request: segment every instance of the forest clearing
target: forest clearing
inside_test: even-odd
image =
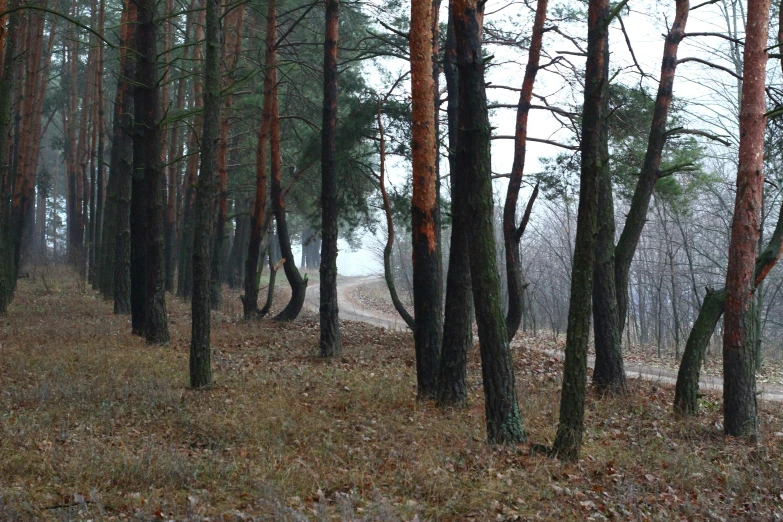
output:
[[[77,276],[58,266],[46,276],[22,281],[8,317],[3,320],[0,461],[0,519],[7,520],[403,520],[579,520],[611,518],[642,520],[768,520],[783,517],[783,427],[781,403],[760,402],[763,437],[757,446],[723,440],[719,396],[709,392],[702,400],[702,413],[695,419],[679,420],[671,410],[674,387],[632,379],[628,396],[604,399],[588,393],[584,457],[575,465],[532,454],[530,444],[507,448],[488,446],[485,440],[479,358],[473,349],[468,363],[469,407],[463,410],[441,410],[415,401],[415,374],[411,333],[396,333],[359,323],[344,322],[345,344],[341,358],[328,362],[318,356],[318,318],[307,312],[298,324],[241,321],[241,306],[216,313],[213,333],[215,384],[209,391],[188,390],[189,310],[175,299],[170,310],[172,339],[169,346],[150,346],[128,332],[126,317],[113,315],[111,305],[78,287]],[[524,346],[514,353],[521,413],[531,442],[551,444],[557,423],[561,362]]]

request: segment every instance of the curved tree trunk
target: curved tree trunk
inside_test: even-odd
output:
[[[537,5],[527,63],[517,111],[514,151],[514,158],[503,213],[503,228],[508,295],[508,307],[506,317],[506,327],[509,341],[513,339],[520,326],[523,314],[524,290],[520,256],[520,245],[521,235],[516,223],[516,211],[525,165],[528,120],[534,85],[539,66],[543,35],[547,12],[548,0],[538,0]]]
[[[379,132],[380,162],[380,174],[379,183],[387,225],[387,240],[383,252],[384,276],[391,300],[395,309],[411,330],[415,330],[415,323],[413,318],[406,309],[399,297],[395,285],[391,263],[392,251],[395,239],[395,235],[392,212],[388,195],[385,185],[385,136],[381,113],[381,102],[379,99],[377,120]]]
[[[567,335],[559,420],[553,451],[560,459],[574,461],[578,460],[582,440],[587,366],[587,350],[590,330],[591,298],[595,261],[598,196],[602,170],[608,167],[604,144],[607,138],[606,119],[606,94],[608,86],[608,42],[609,0],[590,0],[588,12],[588,45],[585,78],[585,98],[582,118],[580,192],[571,284]]]
[[[337,65],[339,20],[339,0],[326,0],[326,27],[324,49],[324,72],[321,173],[322,171],[322,234],[320,272],[320,352],[322,357],[333,357],[341,352],[339,317],[336,280],[337,276],[338,205],[337,188],[336,135],[338,91]]]
[[[620,323],[620,337],[625,326],[628,306],[628,283],[630,268],[641,234],[645,225],[651,197],[656,183],[660,177],[661,155],[667,139],[666,129],[672,98],[673,86],[676,72],[678,47],[684,36],[689,12],[689,0],[676,0],[676,12],[674,20],[666,39],[664,47],[660,78],[647,149],[625,224],[615,249],[615,275],[618,315]]]
[[[418,399],[435,398],[437,393],[437,376],[440,352],[441,330],[441,297],[436,225],[437,203],[436,142],[434,112],[435,107],[432,56],[432,34],[433,6],[431,1],[411,2],[410,45],[411,65],[413,142],[412,147],[413,188],[412,205],[412,228],[414,311],[415,322],[414,337],[416,357]]]
[[[267,8],[266,48],[265,52],[264,81],[264,99],[262,121],[258,132],[256,154],[256,184],[255,199],[253,208],[247,259],[245,264],[244,293],[242,297],[244,317],[248,319],[258,314],[258,282],[259,260],[261,245],[263,239],[267,192],[267,147],[271,125],[272,109],[272,102],[274,83],[273,69],[275,60],[276,14],[276,0],[268,0]]]
[[[481,49],[479,13],[476,0],[452,0],[459,81],[459,131],[457,155],[457,168],[465,170],[456,178],[467,182],[464,188],[467,195],[469,215],[472,219],[469,248],[472,288],[479,335],[487,428],[487,439],[490,444],[514,444],[524,442],[526,438],[519,413],[513,365],[500,298],[500,280],[496,259],[495,240],[493,230],[493,204],[491,162],[491,131],[488,114],[484,78],[485,67]]]
[[[270,147],[271,187],[272,204],[277,226],[277,232],[282,255],[284,259],[284,270],[292,292],[291,298],[288,304],[274,319],[280,321],[292,321],[296,319],[303,308],[307,285],[307,278],[302,278],[297,267],[292,251],[289,232],[288,231],[284,195],[282,184],[280,138],[280,125],[278,101],[277,60],[276,54],[277,50],[274,47],[270,72],[272,83],[271,108]]]
[[[678,373],[675,391],[674,409],[676,413],[683,415],[694,415],[698,413],[698,396],[700,371],[707,347],[719,320],[723,313],[725,302],[725,293],[723,289],[716,291],[708,289],[705,295],[700,311],[688,337]]]

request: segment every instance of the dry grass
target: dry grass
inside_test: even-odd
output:
[[[706,403],[705,413],[695,421],[679,421],[668,412],[672,389],[634,381],[632,397],[622,399],[588,397],[583,460],[572,466],[529,454],[529,448],[489,448],[484,442],[483,408],[476,353],[470,362],[471,406],[465,411],[438,412],[431,404],[416,404],[411,337],[351,323],[344,324],[344,356],[329,364],[316,358],[318,331],[315,316],[307,315],[294,324],[240,321],[237,296],[227,291],[224,309],[215,315],[213,334],[216,387],[205,392],[187,390],[189,326],[187,306],[169,298],[173,342],[167,347],[151,347],[129,334],[128,318],[113,316],[110,304],[78,291],[74,278],[65,269],[52,269],[45,284],[40,277],[21,282],[18,296],[0,329],[0,520],[207,520],[479,520],[620,518],[629,520],[720,519],[774,520],[783,518],[783,425],[779,405],[762,404],[762,441],[756,446],[722,438],[716,396]],[[532,442],[549,443],[556,427],[560,364],[532,351],[516,354],[518,388],[525,427]]]

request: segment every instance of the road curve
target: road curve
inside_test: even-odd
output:
[[[375,310],[369,309],[351,295],[352,290],[360,286],[383,281],[378,275],[359,277],[344,277],[338,276],[337,282],[339,314],[341,319],[345,320],[361,322],[395,331],[403,331],[407,329],[405,322],[398,316],[391,316]],[[317,313],[319,309],[320,293],[319,286],[315,284],[308,288],[305,305],[309,309]]]
[[[397,315],[393,316],[375,310],[369,309],[362,303],[352,297],[351,291],[359,286],[384,281],[379,275],[360,277],[337,277],[339,311],[341,319],[360,322],[396,331],[403,331],[407,329],[405,322]],[[672,370],[651,365],[625,362],[625,370],[627,377],[634,378],[674,385],[677,380],[677,373]],[[767,383],[757,383],[757,392],[760,399],[778,402],[783,402],[783,386]],[[699,386],[701,390],[722,391],[722,380],[721,376],[701,375]],[[308,288],[305,306],[309,309],[317,313],[319,309],[319,299],[320,293],[317,285]],[[561,351],[545,350],[540,350],[551,356],[563,359],[565,354]],[[594,357],[590,356],[587,363],[592,367],[594,363]],[[526,346],[520,343],[515,343],[516,347],[524,349]]]

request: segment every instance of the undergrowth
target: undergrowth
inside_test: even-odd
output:
[[[80,292],[71,273],[59,267],[34,280],[22,280],[8,315],[0,320],[0,520],[342,520],[351,521],[596,519],[646,520],[707,519],[773,520],[783,518],[783,423],[779,404],[761,403],[762,439],[757,445],[722,437],[720,396],[707,394],[701,416],[682,421],[671,414],[672,387],[632,379],[630,396],[621,399],[588,394],[583,459],[574,465],[530,455],[530,447],[497,448],[486,445],[478,354],[472,352],[469,366],[470,404],[466,410],[439,411],[430,403],[417,403],[412,337],[360,324],[343,323],[344,354],[332,363],[318,359],[318,317],[309,313],[293,324],[241,320],[238,294],[224,289],[224,307],[213,316],[214,386],[205,392],[188,390],[189,307],[169,295],[172,343],[154,348],[130,334],[129,317],[113,315],[111,305],[90,292]],[[530,442],[550,444],[557,424],[561,361],[525,347],[514,352],[520,408]]]

